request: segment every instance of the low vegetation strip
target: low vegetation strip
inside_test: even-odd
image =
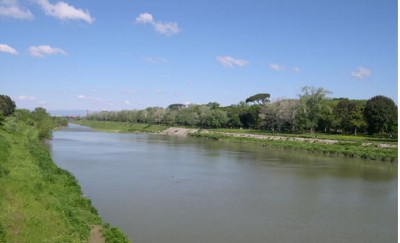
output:
[[[83,196],[77,180],[67,171],[59,168],[52,160],[49,152],[38,137],[48,133],[42,123],[40,129],[30,125],[36,121],[29,118],[31,113],[25,113],[31,122],[27,123],[17,118],[20,114],[16,111],[15,116],[9,117],[0,125],[0,242],[88,242],[92,226],[102,226],[102,236],[106,242],[128,242],[126,236],[118,229],[102,223],[102,220],[88,198]],[[51,129],[52,125],[48,125],[47,129]],[[43,119],[48,116],[43,115]]]
[[[111,122],[107,122],[84,120],[79,120],[74,122],[94,128],[103,127],[107,127],[108,131],[142,132],[144,128],[147,128],[145,132],[150,132],[171,135],[187,135],[195,137],[200,137],[215,140],[223,140],[237,142],[241,142],[256,143],[262,146],[271,146],[294,150],[301,150],[333,156],[341,156],[371,160],[394,162],[398,160],[397,140],[366,136],[358,136],[319,134],[290,134],[268,133],[258,130],[236,129],[202,129],[178,127],[169,127],[161,125],[152,125],[133,123]],[[162,132],[159,131],[164,128]]]
[[[201,130],[199,132],[190,134],[191,136],[205,138],[215,140],[220,140],[238,142],[256,143],[265,146],[270,146],[293,150],[303,150],[305,151],[333,156],[341,156],[353,158],[357,158],[390,162],[397,162],[398,157],[397,144],[395,148],[378,146],[381,144],[371,144],[368,146],[364,146],[360,143],[336,140],[329,140],[328,144],[325,139],[310,139],[276,136],[266,136],[250,134],[239,134],[231,133],[213,132]]]

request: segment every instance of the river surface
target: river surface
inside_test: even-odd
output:
[[[84,193],[90,198],[104,220],[122,229],[135,243],[223,243],[307,242],[397,242],[397,166],[380,163],[319,156],[264,147],[257,145],[210,141],[197,138],[187,138],[149,134],[128,134],[96,132],[86,127],[70,125],[65,130],[53,132],[54,138],[50,143],[53,159],[59,166],[73,173],[78,180]]]

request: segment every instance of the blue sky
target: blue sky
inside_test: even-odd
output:
[[[354,99],[368,99],[376,95],[386,95],[397,102],[398,96],[397,79],[397,0],[322,0],[270,0],[252,1],[234,0],[224,1],[198,0],[148,1],[140,0],[98,1],[12,0],[0,0],[0,93],[7,94],[15,100],[18,107],[31,109],[40,105],[50,110],[59,109],[107,110],[140,109],[151,106],[165,107],[173,103],[193,103],[200,104],[214,101],[225,105],[236,104],[254,94],[262,92],[270,93],[272,100],[282,98],[296,98],[304,86],[322,87],[332,92],[331,97],[346,97]]]

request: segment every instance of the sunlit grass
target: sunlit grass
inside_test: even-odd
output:
[[[49,153],[42,143],[37,139],[37,134],[29,126],[11,121],[15,123],[0,127],[0,242],[87,242],[92,225],[102,225],[102,221],[89,199],[83,196],[77,180],[68,172],[57,167],[52,161]],[[125,236],[120,232],[114,235],[124,240],[117,242],[127,242]],[[110,227],[104,229],[106,235],[110,231]]]

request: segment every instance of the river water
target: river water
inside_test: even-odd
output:
[[[397,166],[380,163],[319,156],[264,147],[257,145],[210,141],[196,138],[187,138],[149,134],[126,134],[97,132],[79,125],[70,125],[66,129],[54,132],[54,137],[50,144],[53,160],[61,167],[73,173],[78,180],[84,193],[90,198],[104,220],[121,228],[135,243],[204,243],[213,242],[217,243],[309,242],[397,242]]]

